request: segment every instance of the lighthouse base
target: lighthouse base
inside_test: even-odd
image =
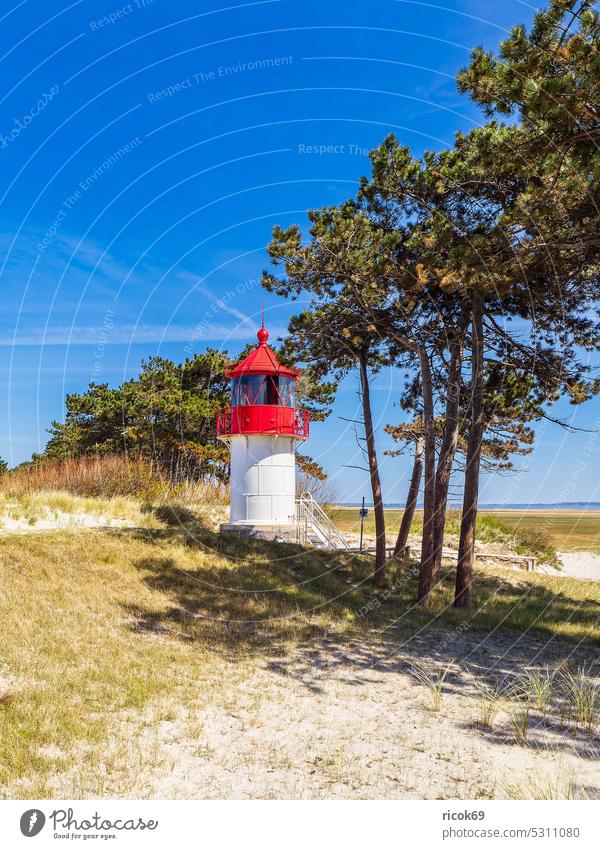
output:
[[[287,434],[235,434],[230,437],[230,524],[257,527],[286,526],[295,524],[295,496],[295,437]]]
[[[222,523],[220,526],[220,533],[230,533],[245,537],[280,542],[293,543],[297,543],[297,525],[293,524],[263,524],[241,523]]]

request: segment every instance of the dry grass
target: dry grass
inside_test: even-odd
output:
[[[268,546],[257,544],[212,551],[204,545],[212,536],[194,537],[184,530],[144,531],[88,531],[83,546],[81,534],[63,533],[4,537],[0,541],[0,631],[3,635],[2,664],[11,683],[0,705],[0,783],[6,795],[31,798],[52,795],[52,774],[69,771],[92,751],[96,773],[110,775],[115,768],[105,744],[115,720],[129,712],[141,713],[152,700],[175,698],[181,706],[215,689],[225,691],[224,674],[232,683],[241,660],[263,650],[278,655],[286,643],[324,633],[333,621],[343,623],[347,612],[344,603],[326,605],[327,596],[335,595],[335,583],[301,587],[292,580],[296,563],[273,570]],[[315,576],[323,570],[323,560],[308,570]]]
[[[92,520],[109,522],[114,520],[126,524],[142,527],[159,527],[160,523],[155,518],[151,509],[132,498],[123,496],[105,497],[86,497],[59,490],[59,491],[34,492],[9,496],[0,491],[0,526],[8,524],[6,520],[29,526],[70,524],[74,526],[83,525]]]
[[[140,527],[158,527],[163,524],[178,525],[200,520],[209,523],[222,520],[227,502],[227,488],[216,484],[190,481],[175,484],[162,477],[150,461],[140,458],[133,461],[119,455],[99,458],[84,458],[62,461],[46,461],[10,472],[0,478],[0,524],[10,529],[101,524],[121,524]]]
[[[589,799],[589,795],[581,787],[575,775],[568,776],[558,775],[538,769],[523,782],[506,784],[504,788],[504,794],[507,799],[516,800],[564,800]]]
[[[28,496],[43,491],[60,491],[88,497],[113,498],[119,496],[133,497],[139,500],[153,503],[165,501],[178,501],[182,503],[200,503],[207,500],[224,503],[227,498],[227,488],[216,484],[190,481],[175,484],[167,477],[149,460],[142,458],[131,459],[116,455],[112,456],[77,458],[60,461],[44,461],[34,465],[21,467],[0,477],[0,492],[8,498]]]
[[[121,562],[122,546],[115,541],[107,546],[84,548],[76,535],[61,535],[59,545],[45,537],[28,537],[26,545],[13,538],[1,541],[3,601],[0,610],[0,629],[11,638],[3,640],[2,657],[15,679],[13,700],[2,708],[2,735],[0,739],[0,783],[22,788],[23,795],[44,795],[47,780],[55,769],[67,769],[77,757],[92,748],[99,754],[112,713],[129,708],[139,709],[153,696],[173,688],[163,670],[171,668],[182,648],[176,644],[160,643],[150,646],[133,639],[124,624],[124,604],[143,601],[153,595],[139,580],[134,571]]]
[[[396,588],[380,605],[371,583],[372,559],[350,554],[302,551],[295,547],[218,535],[193,520],[196,512],[180,505],[169,509],[152,513],[160,528],[110,530],[0,537],[0,697],[0,793],[25,799],[55,796],[66,787],[71,795],[94,796],[118,789],[125,796],[137,770],[160,759],[153,730],[169,724],[176,715],[189,711],[199,751],[209,745],[203,737],[204,707],[238,713],[245,672],[261,663],[277,664],[301,647],[319,646],[326,640],[376,640],[381,629],[396,621],[415,632],[462,623],[491,632],[496,627],[539,632],[590,643],[598,639],[598,592],[596,584],[533,574],[517,578],[509,571],[478,570],[474,608],[464,613],[451,608],[452,575],[439,586],[431,611],[414,610],[415,578],[403,579],[391,569],[390,580]],[[149,736],[138,739],[139,721],[148,722]],[[436,695],[447,675],[432,676]],[[59,786],[57,776],[70,776]],[[174,527],[166,527],[172,514]]]

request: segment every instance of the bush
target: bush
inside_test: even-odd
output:
[[[545,532],[534,529],[522,527],[523,528],[515,528],[512,532],[516,541],[515,550],[520,554],[531,554],[536,556],[539,561],[554,566],[560,566],[561,564],[554,546],[550,538]]]
[[[561,566],[555,548],[550,537],[543,531],[522,526],[516,527],[509,527],[496,516],[480,513],[477,519],[477,539],[483,543],[498,543],[517,553],[536,557],[540,562],[555,566]],[[460,532],[460,524],[461,514],[459,510],[448,510],[446,525],[446,534],[458,536]],[[423,528],[421,523],[419,529]]]
[[[501,519],[491,515],[479,514],[477,522],[477,535],[479,540],[486,543],[502,543],[519,554],[534,556],[542,563],[557,566],[561,565],[556,550],[549,536],[543,531],[522,526],[510,527],[503,523]]]

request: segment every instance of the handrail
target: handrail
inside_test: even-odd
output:
[[[328,547],[349,550],[350,546],[345,537],[320,506],[308,492],[303,492],[297,501],[297,518],[299,535],[304,537],[298,540],[305,544],[307,536],[308,527],[309,523],[315,531],[323,537],[323,541]]]
[[[230,434],[231,430],[231,410],[229,409],[218,411],[216,417],[216,431],[218,436],[225,434]]]
[[[309,435],[310,421],[310,414],[306,409],[270,404],[260,404],[256,405],[244,405],[218,411],[216,415],[216,429],[217,437],[221,438],[240,433],[245,434],[279,434],[292,436],[302,439],[307,439]],[[267,423],[262,417],[265,410],[271,417]]]
[[[523,562],[527,571],[535,571],[537,563],[537,557],[530,555],[525,555],[513,554],[502,552],[474,551],[474,559],[496,559],[505,560],[513,562]],[[407,545],[404,551],[404,555],[411,559],[415,559],[421,557],[421,552],[419,548],[411,545]],[[442,550],[442,557],[450,559],[458,559],[459,552],[445,547]]]

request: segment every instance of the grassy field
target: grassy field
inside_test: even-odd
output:
[[[490,632],[498,628],[590,644],[600,639],[598,586],[591,582],[498,570],[477,570],[473,610],[463,612],[452,609],[452,575],[439,587],[431,611],[414,609],[415,571],[391,571],[389,591],[374,594],[370,580],[371,558],[300,550],[295,547],[220,536],[199,525],[175,528],[59,532],[0,537],[0,782],[2,795],[36,799],[69,790],[68,796],[98,796],[127,785],[127,773],[153,757],[151,749],[140,747],[126,733],[119,745],[111,745],[117,723],[126,723],[152,706],[151,723],[168,721],[175,703],[195,717],[211,699],[231,697],[249,664],[286,658],[296,647],[315,639],[397,639],[396,632],[420,634],[425,628],[483,629]],[[67,785],[56,785],[57,776],[70,776]]]
[[[533,512],[523,511],[480,511],[478,523],[479,538],[483,541],[502,541],[498,531],[500,525],[522,537],[523,545],[532,535],[546,537],[558,551],[600,551],[600,514],[583,511],[578,512],[564,511]],[[344,508],[336,507],[330,511],[335,523],[345,532],[359,532],[358,508]],[[386,511],[386,520],[389,534],[397,533],[402,515],[402,510],[391,509]],[[450,533],[458,533],[458,511],[451,511],[447,527]],[[372,508],[365,522],[365,532],[374,534],[374,521]],[[422,526],[422,512],[417,511],[413,528],[414,533],[420,533]]]
[[[494,511],[485,515],[495,515],[502,523],[511,528],[540,531],[548,536],[559,551],[589,551],[600,552],[600,513],[560,511],[543,512],[535,513],[524,511]]]

